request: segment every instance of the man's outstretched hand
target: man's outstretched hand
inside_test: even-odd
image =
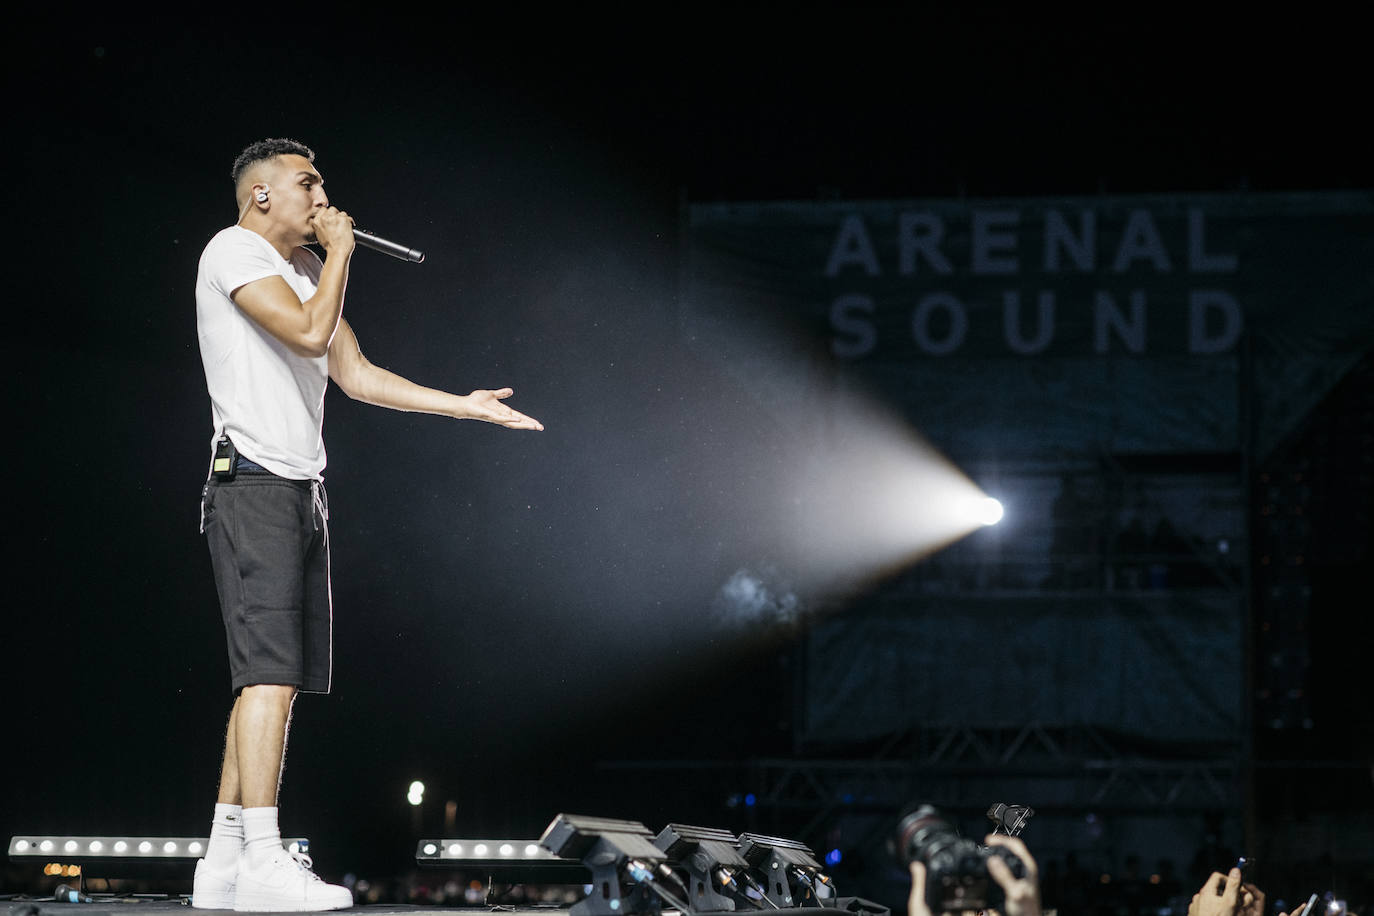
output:
[[[509,387],[495,390],[480,389],[472,391],[465,399],[467,411],[465,417],[473,419],[481,420],[514,429],[544,430],[544,427],[538,421],[517,411],[502,403],[503,399],[508,398],[513,394],[513,389]]]

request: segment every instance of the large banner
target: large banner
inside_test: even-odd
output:
[[[779,321],[822,339],[826,354],[904,405],[919,428],[955,453],[1210,452],[1242,449],[1252,420],[1258,452],[1268,452],[1374,340],[1374,193],[1334,192],[989,200],[890,201],[695,205],[689,208],[683,315],[687,333],[755,381],[759,366],[785,354]],[[765,380],[762,397],[792,398],[784,382]]]

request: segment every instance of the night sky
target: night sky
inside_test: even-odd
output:
[[[1367,66],[1348,22],[1201,21],[1195,12],[1119,6],[1093,15],[866,7],[650,8],[634,12],[421,13],[398,6],[352,18],[325,7],[236,7],[210,13],[15,19],[6,38],[10,401],[8,582],[6,731],[12,751],[0,805],[0,825],[13,832],[196,834],[208,829],[229,692],[222,633],[197,511],[211,425],[195,334],[193,282],[202,245],[234,217],[229,165],[242,146],[266,136],[291,136],[313,146],[331,198],[365,227],[427,251],[419,267],[358,250],[345,311],[372,361],[436,388],[515,387],[512,404],[546,424],[539,435],[374,409],[331,390],[326,405],[336,613],[335,694],[298,701],[282,797],[284,832],[312,835],[327,872],[402,868],[413,847],[404,787],[416,777],[459,805],[459,833],[535,836],[558,810],[662,822],[718,813],[718,787],[678,782],[653,797],[623,798],[597,759],[785,752],[787,739],[768,713],[703,738],[722,697],[748,682],[762,705],[786,700],[776,645],[710,647],[694,617],[728,570],[732,497],[760,476],[747,443],[769,438],[735,381],[681,347],[674,329],[679,204],[688,201],[1368,188]]]

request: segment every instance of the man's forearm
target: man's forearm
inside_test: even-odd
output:
[[[434,414],[466,419],[472,415],[467,409],[467,397],[419,385],[403,377],[369,363],[358,372],[358,378],[347,392],[353,398],[367,403],[396,410]]]

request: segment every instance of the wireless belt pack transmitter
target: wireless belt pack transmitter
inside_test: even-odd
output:
[[[227,436],[223,436],[216,443],[212,466],[212,471],[217,480],[231,480],[235,477],[237,458],[237,450],[233,443]]]

